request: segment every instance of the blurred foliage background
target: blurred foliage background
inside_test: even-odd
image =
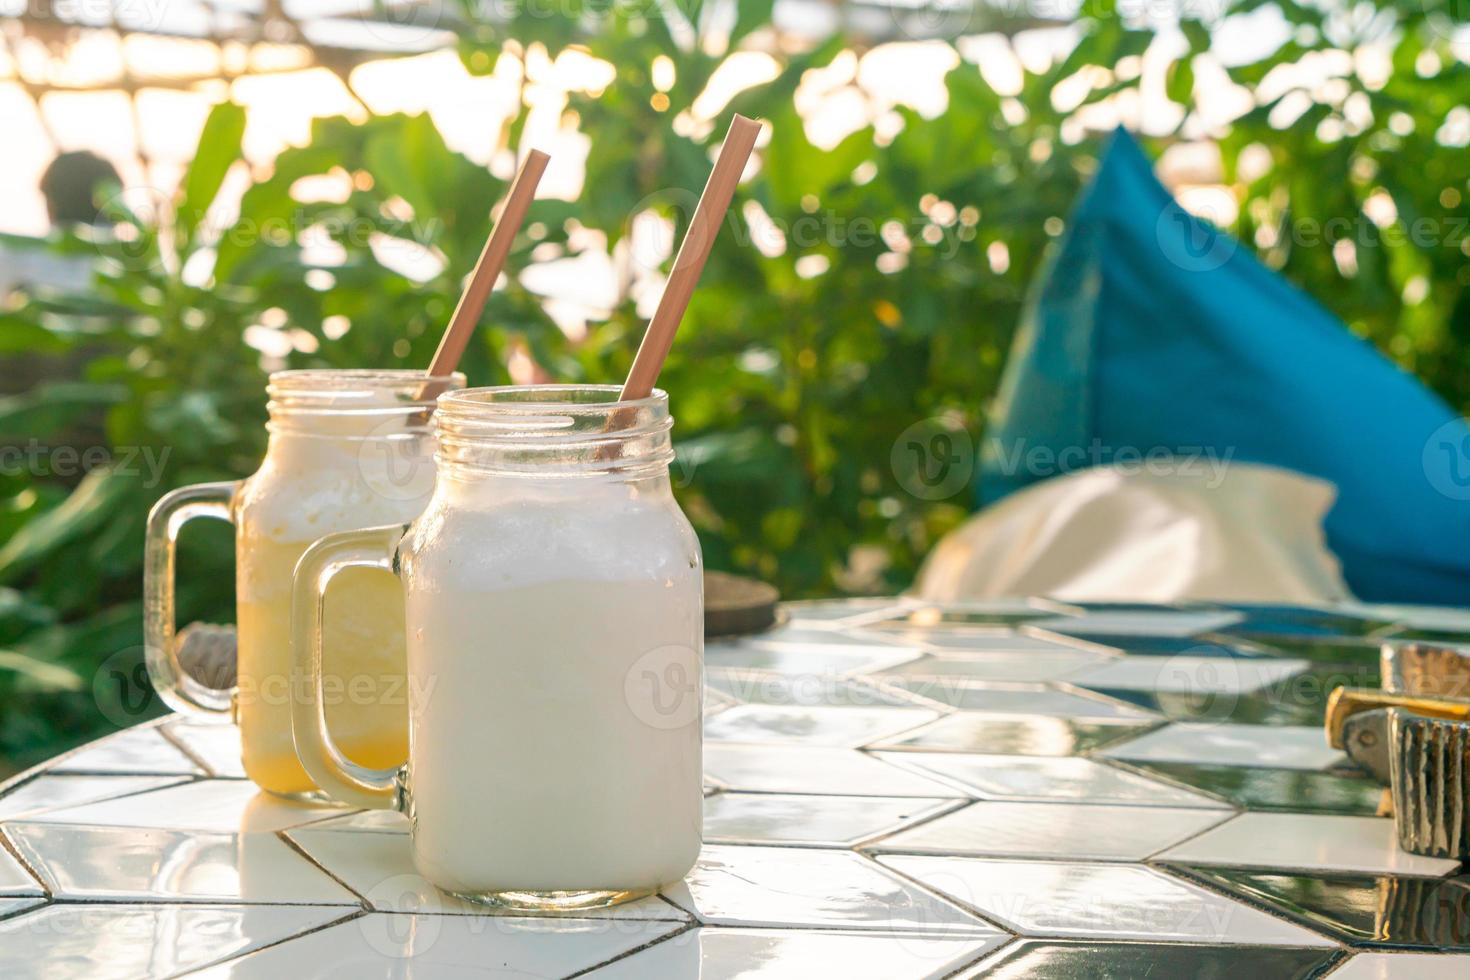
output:
[[[1389,0],[1344,5],[1242,0],[1161,33],[1104,0],[1078,13],[1070,52],[997,85],[962,33],[1010,46],[1029,28],[1013,11],[954,25],[946,108],[925,113],[900,106],[830,147],[813,145],[798,111],[799,87],[818,77],[863,97],[852,79],[873,42],[851,32],[803,49],[771,42],[770,2],[740,3],[733,25],[684,6],[657,18],[601,4],[578,19],[520,13],[508,22],[460,24],[460,56],[471,73],[491,72],[500,57],[578,49],[616,66],[616,82],[567,106],[592,148],[579,201],[540,200],[464,365],[473,385],[526,377],[618,382],[641,335],[634,215],[662,215],[677,235],[732,110],[764,118],[772,127],[701,283],[661,382],[674,395],[680,500],[699,530],[709,566],[763,576],[791,597],[902,589],[936,539],[967,516],[970,496],[918,500],[889,462],[896,437],[912,423],[938,416],[978,437],[1026,291],[1095,163],[1111,123],[1144,86],[1160,84],[1178,112],[1146,141],[1154,153],[1206,151],[1230,205],[1218,216],[1265,259],[1463,411],[1470,407],[1466,146],[1470,139],[1470,69],[1455,55],[1445,13]],[[59,231],[47,247],[91,262],[92,286],[78,294],[16,293],[0,312],[7,395],[0,396],[0,446],[109,447],[110,462],[82,474],[0,471],[0,775],[159,709],[135,703],[141,638],[139,597],[144,519],[151,502],[175,485],[248,476],[263,452],[266,367],[426,365],[505,186],[486,169],[449,150],[427,115],[318,120],[309,141],[254,174],[236,215],[219,227],[215,197],[240,156],[244,111],[226,102],[214,109],[176,198],[114,201],[117,235]],[[560,329],[520,274],[590,248],[610,253],[623,274],[615,308],[580,332]],[[185,535],[180,618],[232,621],[232,559],[228,529]],[[1258,60],[1224,67],[1211,53],[1212,30],[1271,6],[1292,25],[1291,40]],[[729,56],[756,45],[775,56],[780,70],[701,121],[689,111]],[[1224,87],[1241,95],[1244,109],[1230,121],[1203,118],[1201,95]],[[396,245],[430,254],[436,272],[411,278],[388,259]],[[302,179],[345,176],[350,192],[303,202]],[[156,484],[128,453],[168,451]],[[312,261],[308,237],[336,241],[334,262]],[[501,146],[520,147],[524,112],[501,132]]]

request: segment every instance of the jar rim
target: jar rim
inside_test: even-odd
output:
[[[270,373],[268,377],[268,389],[285,386],[293,391],[299,390],[345,389],[367,387],[385,387],[437,381],[456,383],[462,387],[466,377],[460,372],[436,375],[426,370],[413,369],[303,368],[281,370]]]
[[[648,397],[620,401],[621,386],[608,384],[543,384],[473,387],[446,392],[437,398],[440,411],[449,410],[449,414],[476,413],[488,410],[501,414],[544,414],[550,411],[560,415],[600,415],[615,411],[668,408],[668,393],[656,387]],[[574,396],[593,396],[582,399]]]
[[[621,401],[619,385],[556,384],[499,386],[466,389],[440,395],[434,421],[439,450],[436,457],[446,473],[486,472],[549,476],[644,473],[664,469],[673,458],[670,434],[673,426],[666,392],[656,389],[646,398]]]
[[[272,372],[266,388],[270,431],[308,432],[334,418],[350,424],[349,420],[381,420],[386,424],[404,424],[421,431],[426,431],[439,393],[447,387],[453,390],[465,384],[464,374],[435,375],[425,370],[401,369],[335,369],[309,368]]]

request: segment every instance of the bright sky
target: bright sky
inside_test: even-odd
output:
[[[191,154],[210,104],[228,95],[249,108],[245,150],[252,163],[265,164],[286,146],[305,143],[313,117],[362,112],[342,81],[324,69],[250,76],[193,90],[147,89],[131,105],[123,92],[49,93],[38,108],[14,79],[17,73],[77,84],[117,77],[125,61],[154,76],[210,70],[221,61],[286,66],[301,63],[301,50],[278,46],[247,52],[237,44],[221,53],[209,44],[136,36],[122,43],[100,33],[75,46],[64,61],[51,60],[36,43],[12,39],[9,55],[0,51],[0,130],[7,134],[7,152],[0,156],[0,231],[40,235],[48,225],[37,185],[44,168],[57,150],[90,149],[114,161],[126,184],[172,190]],[[562,112],[569,90],[599,90],[614,82],[613,66],[572,50],[551,60],[537,47],[524,58],[502,55],[493,76],[470,76],[452,50],[362,65],[350,76],[353,89],[374,112],[428,111],[452,147],[504,174],[514,169],[513,159],[490,159],[498,124],[515,109],[523,72],[532,106],[527,139],[551,150],[555,161],[542,186],[556,196],[577,195],[588,145],[580,133],[563,129]],[[937,41],[884,44],[860,58],[840,57],[831,70],[812,74],[797,97],[812,140],[827,146],[902,103],[931,116],[945,110],[944,74],[961,61],[951,48]],[[1039,71],[1074,43],[1074,31],[1065,28],[1027,32],[1011,42],[998,35],[968,37],[958,45],[963,58],[1003,93],[1017,89],[1023,65]],[[1119,69],[1145,75],[1144,97],[1092,108],[1084,119],[1089,128],[1109,127],[1121,121],[1155,132],[1172,129],[1179,111],[1162,96],[1162,75],[1177,40],[1166,31],[1145,57]],[[776,63],[763,53],[741,52],[724,65],[695,106],[690,125],[707,125],[735,92],[772,77]],[[1226,24],[1217,41],[1217,54],[1231,61],[1249,61],[1282,42],[1289,30],[1272,9]],[[1220,123],[1243,109],[1243,93],[1212,84],[1204,115]],[[1084,97],[1088,80],[1082,79],[1056,95],[1063,102]],[[145,170],[138,155],[140,137],[152,165]]]

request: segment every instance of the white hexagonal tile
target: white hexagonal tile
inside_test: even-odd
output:
[[[605,980],[806,980],[821,977],[840,977],[844,980],[937,980],[1002,944],[1009,937],[948,938],[896,933],[811,932],[788,929],[737,929],[702,927],[679,934],[592,972],[589,977]]]
[[[345,907],[289,906],[228,907],[215,905],[100,905],[84,903],[52,906],[0,922],[0,975],[10,980],[42,979],[66,976],[85,977],[89,980],[131,980],[138,977],[165,977],[205,966],[307,932],[357,913]]]
[[[1184,864],[1213,865],[1255,868],[1434,876],[1453,874],[1459,867],[1459,861],[1411,854],[1399,848],[1393,819],[1359,816],[1258,812],[1241,814],[1228,822],[1159,854],[1156,860]]]
[[[704,841],[711,843],[779,844],[842,847],[928,819],[956,805],[956,800],[925,798],[839,796],[723,792],[707,798],[704,805]]]
[[[1324,770],[1347,760],[1344,754],[1328,745],[1321,728],[1309,726],[1276,726],[1215,723],[1174,723],[1127,741],[1103,748],[1098,754],[1107,757],[1140,762],[1172,762],[1202,765],[1224,765],[1312,770]]]
[[[192,756],[204,763],[216,778],[246,778],[242,757],[239,727],[224,721],[214,722],[190,719],[175,719],[164,726],[165,735],[176,742]]]
[[[206,775],[204,770],[164,736],[157,726],[139,726],[99,740],[63,757],[47,768],[52,773],[132,774],[139,775]]]
[[[1422,953],[1406,952],[1384,953],[1358,952],[1346,963],[1331,974],[1332,980],[1463,980],[1470,975],[1470,955],[1448,955],[1440,953]]]
[[[1191,694],[1238,695],[1260,692],[1287,681],[1311,667],[1310,661],[1298,659],[1277,659],[1179,655],[1169,656],[1120,656],[1108,662],[1084,669],[1069,677],[1069,683],[1091,688]]]
[[[915,931],[932,933],[994,935],[997,930],[960,909],[886,873],[874,863],[851,851],[772,847],[706,845],[695,868],[680,885],[667,889],[668,898],[693,913],[703,924]]]
[[[980,799],[1046,802],[1063,801],[1211,809],[1231,809],[1228,803],[1164,782],[1081,757],[1059,757],[910,752],[874,753],[879,757],[894,764],[952,780]]]
[[[915,707],[820,707],[765,705],[740,705],[728,709],[705,721],[705,737],[711,741],[780,743],[786,745],[841,746],[856,747],[918,727],[939,718],[938,712]]]
[[[876,851],[889,852],[1138,861],[1230,818],[1232,811],[1071,803],[1045,803],[982,801],[883,839],[870,847]]]
[[[628,922],[605,919],[450,915],[398,915],[371,913],[213,967],[197,975],[215,980],[280,980],[284,977],[496,977],[500,978],[565,977],[595,967],[683,928],[679,922],[657,921]]]
[[[704,746],[704,773],[730,790],[740,791],[834,795],[928,797],[959,797],[964,795],[952,787],[885,763],[853,749],[706,742]]]
[[[180,776],[103,776],[43,774],[16,787],[0,798],[0,821],[12,820],[60,808],[117,797],[178,784],[189,778]]]
[[[31,818],[31,822],[79,824],[120,827],[143,827],[231,834],[236,833],[269,832],[326,819],[349,812],[346,808],[304,805],[262,792],[248,781],[228,779],[206,779],[122,797],[55,809]]]
[[[359,900],[271,832],[233,835],[140,828],[126,828],[37,823],[12,823],[5,830],[24,859],[37,870],[47,888],[56,898],[86,900],[214,901],[259,904],[357,904]]]
[[[888,856],[879,861],[1027,936],[1100,938],[1279,946],[1334,946],[1331,941],[1317,933],[1142,865],[1081,863],[1054,861],[1009,861],[937,856]]]

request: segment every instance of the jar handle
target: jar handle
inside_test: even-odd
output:
[[[176,599],[175,577],[177,539],[184,525],[196,518],[211,518],[233,523],[232,502],[239,484],[235,482],[217,482],[193,485],[175,490],[162,497],[149,512],[145,538],[144,607],[145,660],[151,682],[163,701],[176,711],[194,714],[225,714],[230,711],[231,691],[212,688],[200,682],[183,669],[178,656],[175,615]]]
[[[332,533],[314,542],[296,564],[293,587],[291,623],[291,716],[293,736],[299,761],[323,792],[342,803],[369,808],[407,810],[406,767],[379,769],[361,766],[348,759],[333,741],[327,726],[323,693],[323,615],[325,594],[333,576],[351,567],[372,568],[396,575],[395,555],[408,525],[395,525]]]

